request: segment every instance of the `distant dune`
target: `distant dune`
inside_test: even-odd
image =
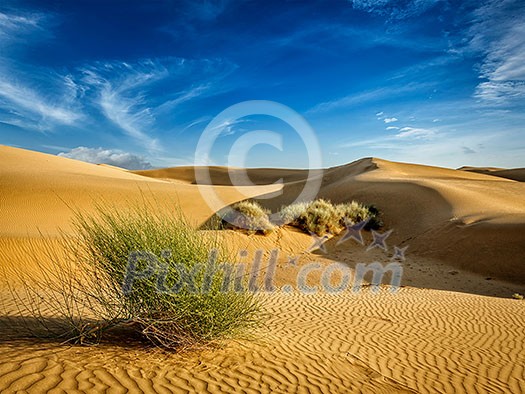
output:
[[[273,183],[282,178],[284,183],[292,182],[306,179],[307,174],[304,170],[265,168],[246,169],[250,182],[257,185],[265,185]],[[133,173],[157,179],[172,180],[193,184],[196,184],[195,168],[190,166],[182,166],[160,169],[132,171]],[[237,179],[241,173],[244,173],[244,169],[231,168],[218,166],[207,167],[212,185],[217,185],[232,186],[232,178]],[[234,184],[241,185],[248,183],[241,180]]]
[[[473,172],[478,173],[500,177],[517,181],[521,182],[525,182],[525,168],[504,169],[500,168],[488,167],[473,167],[465,166],[458,169],[459,170]]]
[[[280,251],[276,281],[278,286],[295,277],[290,257],[297,257],[297,269],[307,262],[319,262],[323,267],[337,260],[353,268],[358,262],[391,262],[393,246],[407,247],[402,287],[396,295],[384,288],[376,295],[365,289],[360,293],[326,294],[279,293],[264,295],[269,319],[257,341],[230,345],[196,354],[163,354],[126,344],[102,344],[94,348],[70,347],[21,338],[12,320],[0,315],[0,392],[93,391],[113,390],[140,392],[191,390],[201,392],[235,392],[238,387],[255,392],[306,392],[306,387],[319,392],[509,392],[525,392],[523,355],[525,351],[525,302],[509,299],[513,292],[525,293],[525,184],[492,174],[504,170],[492,169],[489,174],[394,162],[369,157],[323,171],[319,196],[337,202],[355,200],[376,205],[382,211],[385,225],[380,231],[394,230],[387,240],[388,251],[370,250],[354,241],[338,244],[338,237],[326,241],[327,253],[306,251],[312,243],[310,236],[285,227],[268,236],[248,235],[232,231],[219,231],[234,251],[263,249],[265,259],[275,247]],[[9,265],[19,271],[36,271],[35,262],[20,251],[29,242],[44,249],[55,244],[60,229],[67,232],[74,210],[91,211],[101,202],[120,210],[145,200],[153,207],[169,204],[177,206],[198,225],[214,214],[200,193],[192,166],[142,171],[128,171],[0,145],[0,272]],[[215,190],[227,205],[249,197],[275,196],[259,201],[274,210],[292,201],[305,184],[306,170],[248,169],[248,179],[242,179],[243,170],[210,167],[212,185],[204,186],[204,192]],[[7,286],[0,279],[0,305],[5,313],[16,313],[16,306],[6,298]],[[231,175],[244,186],[232,187]],[[371,233],[365,233],[365,242],[370,243]],[[269,185],[283,179],[284,185]]]

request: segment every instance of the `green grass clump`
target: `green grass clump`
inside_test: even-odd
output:
[[[29,305],[37,319],[45,319],[46,311],[54,311],[54,319],[59,318],[67,322],[68,330],[59,334],[68,340],[83,343],[100,340],[103,334],[114,328],[124,327],[162,347],[175,349],[199,347],[224,339],[237,337],[255,327],[260,319],[260,306],[256,294],[248,289],[244,280],[235,277],[233,266],[227,264],[229,253],[215,233],[199,231],[185,219],[180,211],[160,211],[155,207],[149,206],[126,210],[101,208],[93,215],[77,214],[74,223],[74,236],[63,236],[65,256],[54,264],[53,270],[37,276],[33,281],[25,279],[26,291],[39,303],[37,307]],[[129,262],[132,255],[141,256],[135,260],[137,276],[129,283]]]
[[[257,320],[258,305],[253,293],[233,289],[232,283],[226,282],[223,263],[229,255],[217,237],[197,231],[180,212],[160,214],[153,214],[145,210],[138,209],[131,212],[101,211],[97,217],[77,216],[76,227],[91,265],[107,275],[116,291],[123,313],[123,319],[136,322],[143,334],[169,347],[199,343],[234,336]],[[147,279],[134,281],[130,294],[122,295],[120,292],[129,255],[135,251],[147,251],[162,260],[164,280],[163,288],[169,289],[176,283],[184,285],[175,292],[159,293],[159,277],[154,275]],[[187,273],[194,272],[192,287],[176,268],[177,264],[185,267]],[[212,250],[216,252],[216,260],[208,261]],[[196,269],[196,264],[202,264],[201,269]]]
[[[223,227],[228,228],[244,229],[251,233],[258,233],[269,234],[276,227],[270,222],[269,217],[270,211],[262,207],[256,201],[245,200],[235,204],[224,214],[222,216]]]

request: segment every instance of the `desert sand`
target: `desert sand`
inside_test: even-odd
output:
[[[464,166],[458,169],[460,170],[467,171],[489,175],[500,177],[521,182],[525,182],[525,168],[515,168],[509,169],[490,167],[478,167]]]
[[[307,235],[286,227],[267,236],[249,235],[229,230],[219,232],[233,248],[250,251],[280,249],[276,285],[288,284],[300,266],[315,261],[323,265],[338,261],[352,268],[359,262],[391,262],[394,246],[407,247],[401,289],[395,294],[385,285],[376,295],[366,285],[359,293],[343,292],[339,294],[280,292],[262,295],[269,319],[252,340],[227,343],[222,348],[182,354],[170,354],[130,341],[106,341],[93,347],[73,346],[26,337],[10,317],[17,313],[2,280],[0,328],[0,392],[23,392],[189,392],[443,392],[525,392],[525,301],[512,299],[512,293],[525,293],[525,183],[491,175],[368,158],[324,171],[319,196],[337,202],[356,200],[376,205],[383,213],[384,231],[394,230],[387,241],[388,250],[365,251],[372,234],[365,234],[365,247],[351,240],[337,245],[338,237],[326,242],[327,253],[307,251],[313,240]],[[109,166],[101,166],[0,145],[0,267],[16,267],[20,271],[36,271],[34,259],[25,259],[20,250],[27,243],[53,245],[62,230],[67,233],[74,210],[89,211],[101,200],[118,208],[145,200],[157,205],[176,204],[197,226],[206,222],[214,213],[201,196],[191,167],[132,172]],[[277,209],[305,184],[305,170],[252,169],[247,173],[254,184],[232,188],[227,168],[210,168],[213,187],[226,204],[279,191],[279,185],[268,185],[283,177],[283,196],[268,201],[268,208]]]

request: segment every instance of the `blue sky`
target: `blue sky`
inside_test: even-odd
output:
[[[465,165],[525,167],[525,5],[524,1],[370,0],[314,1],[173,1],[148,3],[136,1],[3,1],[0,7],[0,143],[95,162],[104,162],[130,168],[142,168],[192,164],[197,141],[209,122],[226,107],[248,100],[270,100],[286,105],[302,115],[313,128],[319,141],[324,166],[338,165],[363,157],[373,156],[391,160],[455,167]],[[291,127],[269,116],[252,116],[227,122],[208,158],[210,163],[226,165],[234,142],[249,131],[265,129],[282,134],[282,150],[265,144],[253,147],[241,163],[250,167],[308,167],[305,145]]]

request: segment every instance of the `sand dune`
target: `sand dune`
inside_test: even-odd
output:
[[[139,203],[145,198],[153,204],[180,205],[185,213],[194,221],[202,222],[214,212],[206,204],[197,188],[191,185],[174,185],[173,183],[141,176],[114,167],[95,165],[61,157],[9,147],[0,146],[0,186],[2,190],[0,197],[0,236],[38,236],[40,232],[50,235],[57,234],[57,228],[67,229],[74,210],[93,210],[95,203],[106,202],[118,208],[119,204],[126,206],[132,203]],[[227,204],[272,190],[276,187],[243,188],[241,192],[233,188],[217,187],[216,191]]]
[[[226,186],[239,185],[243,185],[242,179],[238,182],[232,182],[232,179],[237,179],[241,173],[246,172],[250,181],[256,185],[267,185],[282,179],[283,183],[287,183],[306,179],[307,174],[305,170],[284,169],[266,168],[242,169],[227,167],[211,166],[206,168],[209,172],[211,183],[209,184]],[[195,169],[200,167],[194,167],[183,166],[177,167],[149,170],[145,170],[133,171],[133,173],[157,179],[174,180],[192,184],[196,183]]]
[[[525,182],[525,168],[506,169],[490,167],[473,167],[465,166],[458,169],[460,170],[489,175],[500,177],[521,182]]]
[[[473,273],[514,283],[519,289],[525,282],[524,262],[521,257],[525,251],[525,184],[482,174],[426,166],[389,162],[381,159],[367,158],[345,165],[325,170],[319,196],[338,202],[355,199],[378,206],[382,210],[386,229],[394,230],[388,241],[391,246],[409,246],[410,257],[415,261],[414,266],[422,265],[431,266],[435,261],[446,266],[448,271],[458,270],[462,273]],[[186,215],[198,223],[202,223],[214,213],[204,200],[194,182],[194,171],[189,167],[155,170],[133,173],[105,166],[99,166],[59,157],[7,147],[0,147],[2,162],[0,173],[2,188],[0,218],[0,238],[38,236],[40,231],[48,235],[57,235],[58,228],[67,229],[74,209],[89,210],[102,199],[118,207],[141,201],[144,197],[156,204],[179,204]],[[213,180],[223,184],[214,188],[226,205],[251,196],[258,196],[279,190],[279,185],[229,187],[228,168],[213,167],[210,172]],[[282,195],[260,202],[275,210],[292,201],[303,187],[308,172],[302,170],[283,170],[284,176],[292,177],[284,186]],[[254,183],[275,182],[279,176],[279,169],[250,169],[249,174]],[[331,258],[350,263],[345,253],[335,252]],[[469,287],[445,287],[439,280],[435,287],[453,290],[464,290]]]
[[[403,289],[393,295],[384,286],[379,294],[373,294],[366,288],[360,293],[325,294],[276,293],[264,295],[270,318],[253,341],[228,343],[224,348],[181,355],[163,353],[132,341],[117,344],[108,342],[89,348],[63,345],[27,338],[12,320],[0,315],[0,392],[88,391],[129,392],[235,392],[242,391],[261,392],[525,392],[525,302],[508,298],[513,292],[525,292],[524,256],[525,248],[525,184],[490,175],[367,158],[349,164],[325,170],[319,196],[339,202],[355,199],[377,205],[384,214],[385,230],[393,229],[386,252],[376,249],[370,251],[355,242],[337,244],[338,237],[327,241],[328,253],[306,252],[313,239],[288,227],[265,237],[224,230],[221,234],[234,250],[246,249],[252,254],[257,249],[279,249],[277,285],[289,283],[305,263],[316,261],[324,266],[338,260],[353,268],[357,262],[391,262],[393,245],[409,247],[404,265]],[[199,193],[192,167],[132,172],[9,147],[0,147],[0,267],[15,266],[19,271],[36,269],[19,251],[26,243],[52,245],[60,227],[66,231],[74,209],[91,211],[101,199],[119,209],[146,199],[153,204],[179,204],[184,213],[197,223],[203,223],[214,213]],[[215,167],[210,170],[215,189],[226,204],[279,191],[279,187],[264,185],[284,178],[283,194],[262,202],[275,209],[294,198],[304,185],[305,170],[252,169],[247,172],[255,186],[232,187],[227,168]],[[0,298],[4,316],[17,314],[3,283]],[[506,298],[487,297],[464,292],[495,295]],[[289,263],[290,256],[298,258],[295,265]],[[372,240],[369,233],[364,236],[367,244]]]
[[[433,258],[460,269],[521,284],[525,283],[524,263],[521,257],[525,252],[525,184],[481,174],[427,166],[389,162],[381,159],[367,158],[344,166],[327,169],[324,174],[319,196],[338,203],[354,199],[376,205],[383,213],[385,228],[394,230],[389,240],[398,245],[410,245],[410,252],[414,258]],[[279,198],[260,202],[274,209],[292,201],[305,184],[299,181],[285,185],[283,195]]]
[[[522,257],[525,252],[525,184],[490,176],[425,166],[389,162],[378,159],[370,159],[378,168],[360,175],[347,177],[342,174],[334,174],[333,181],[323,186],[320,195],[338,201],[353,198],[374,203],[383,211],[386,227],[394,230],[392,241],[410,246],[410,251],[418,256],[436,258],[462,269],[523,284],[525,280],[524,263]]]

